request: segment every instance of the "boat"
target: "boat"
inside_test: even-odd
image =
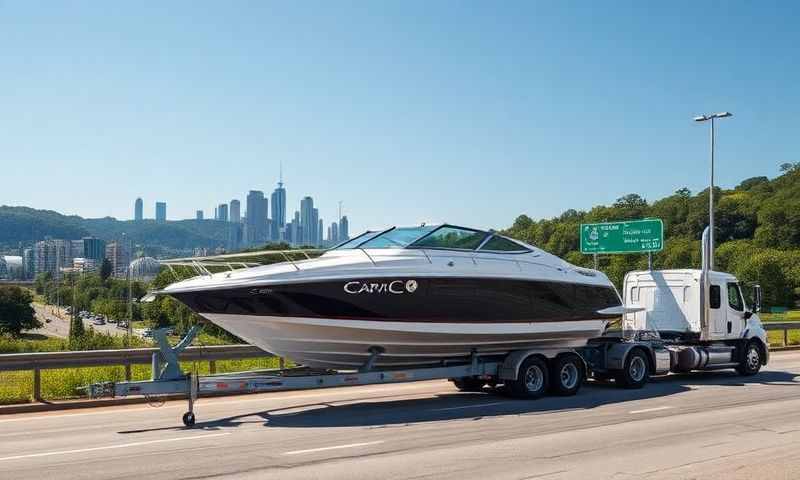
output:
[[[358,369],[366,365],[385,368],[433,365],[477,355],[505,355],[508,351],[532,348],[563,348],[584,345],[588,339],[600,335],[610,321],[620,317],[624,310],[617,290],[602,272],[578,267],[536,247],[494,232],[446,224],[422,225],[369,231],[329,249],[317,258],[285,262],[204,275],[174,283],[159,293],[170,295],[207,320],[250,344],[308,367],[324,369]]]

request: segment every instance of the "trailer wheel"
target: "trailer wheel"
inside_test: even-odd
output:
[[[576,354],[564,354],[551,361],[551,370],[550,375],[552,392],[557,395],[564,396],[576,395],[584,379],[584,373],[582,360]]]
[[[638,348],[633,350],[629,353],[622,370],[618,372],[615,377],[617,384],[625,388],[632,389],[642,388],[648,382],[648,362],[644,352]]]
[[[195,416],[193,412],[187,412],[183,414],[182,420],[185,426],[190,427],[194,426],[196,421]]]
[[[761,351],[758,344],[753,341],[751,341],[746,344],[744,352],[741,358],[740,363],[736,368],[737,373],[744,376],[751,376],[757,374],[761,367]]]
[[[459,378],[455,378],[451,379],[452,382],[459,391],[466,392],[478,392],[482,391],[485,381],[474,377],[463,377]]]
[[[508,381],[506,384],[511,395],[517,398],[532,399],[541,397],[548,389],[549,378],[547,365],[545,361],[539,357],[531,356],[524,361],[520,366],[516,380]]]

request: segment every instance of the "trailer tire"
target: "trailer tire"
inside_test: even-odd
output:
[[[196,418],[193,412],[187,412],[183,414],[182,420],[183,422],[186,427],[191,427],[195,425]]]
[[[520,366],[516,380],[511,380],[506,383],[506,387],[512,396],[523,399],[534,399],[542,396],[548,391],[549,377],[549,371],[546,361],[537,356],[530,356]]]
[[[463,377],[459,378],[455,378],[451,379],[452,382],[459,391],[466,392],[481,392],[486,382],[483,380],[473,377]]]
[[[636,348],[630,351],[626,359],[622,370],[617,372],[615,376],[616,383],[623,388],[632,389],[637,389],[642,387],[647,383],[649,374],[648,361],[643,350]]]
[[[576,394],[582,385],[584,378],[584,366],[581,358],[574,354],[564,354],[551,361],[550,383],[552,392],[556,395],[563,396],[571,396]]]
[[[739,365],[736,368],[737,373],[743,376],[751,376],[758,373],[762,364],[762,352],[760,346],[754,341],[749,341],[745,346],[744,351],[741,357]]]

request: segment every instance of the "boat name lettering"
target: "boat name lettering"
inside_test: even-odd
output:
[[[249,293],[252,295],[267,294],[271,294],[272,290],[269,288],[252,288]]]
[[[413,293],[417,288],[417,282],[414,280],[402,281],[404,280],[395,280],[387,282],[371,282],[353,281],[349,282],[344,285],[344,291],[349,294],[376,293],[378,294],[385,293],[398,295],[406,293]]]

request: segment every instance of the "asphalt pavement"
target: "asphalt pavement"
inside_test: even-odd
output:
[[[698,478],[743,479],[800,478],[800,352],[774,352],[771,364],[756,377],[740,377],[729,371],[659,378],[641,390],[620,390],[611,385],[587,384],[575,397],[520,401],[489,393],[460,393],[446,381],[341,388],[200,399],[197,408],[198,425],[188,430],[179,421],[186,402],[174,401],[157,408],[142,405],[98,408],[78,411],[0,416],[0,479],[182,479],[186,478],[263,479],[510,479],[655,479]]]

